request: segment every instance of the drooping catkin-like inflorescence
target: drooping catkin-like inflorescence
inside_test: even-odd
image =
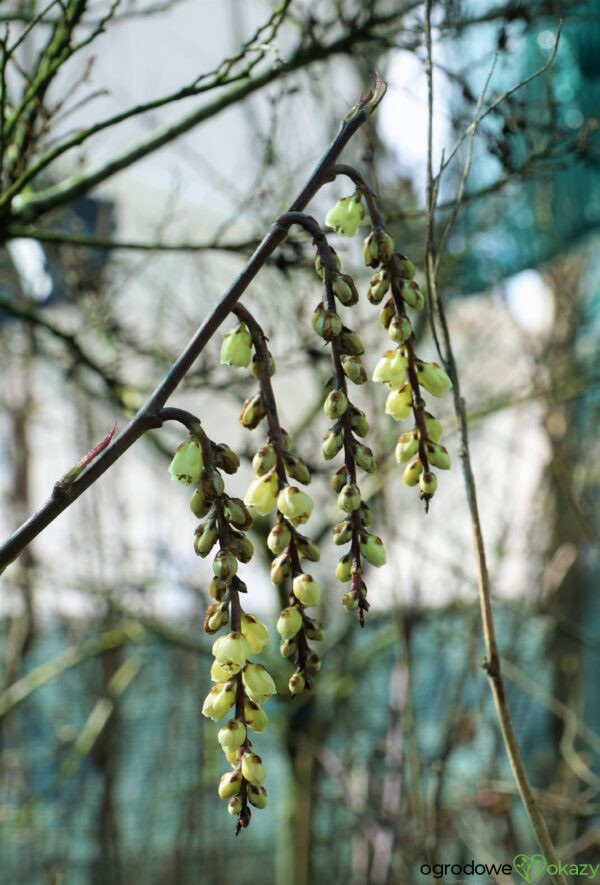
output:
[[[237,575],[238,563],[248,563],[254,551],[247,533],[255,516],[268,517],[274,510],[277,516],[266,541],[272,555],[271,580],[287,598],[277,620],[281,654],[294,666],[287,686],[292,696],[311,689],[321,661],[309,642],[324,639],[323,626],[306,611],[321,604],[321,587],[304,565],[321,558],[316,544],[299,530],[310,518],[314,502],[299,486],[311,483],[308,465],[295,453],[290,436],[281,428],[271,382],[275,367],[263,330],[244,306],[233,308],[240,322],[226,333],[221,348],[221,364],[250,369],[259,389],[244,401],[239,420],[243,428],[254,429],[266,420],[268,435],[251,460],[255,476],[242,500],[226,495],[222,473],[235,473],[240,460],[228,446],[211,442],[193,415],[184,420],[192,435],[176,451],[169,469],[174,479],[195,487],[189,507],[201,521],[196,530],[194,548],[204,558],[215,550],[210,593],[215,601],[208,607],[203,627],[209,635],[223,631],[213,642],[212,688],[204,702],[202,713],[218,723],[231,711],[231,718],[221,726],[217,738],[232,768],[219,781],[218,796],[229,799],[228,811],[238,819],[237,831],[249,824],[252,806],[266,806],[265,767],[253,748],[249,732],[263,732],[268,721],[262,705],[277,691],[274,680],[262,664],[249,659],[263,650],[268,638],[267,627],[241,607],[241,597],[247,588]],[[358,290],[351,276],[342,272],[341,261],[315,220],[300,213],[288,213],[286,221],[300,224],[312,234],[317,250],[315,267],[323,283],[323,294],[310,319],[314,331],[329,346],[333,374],[326,385],[323,410],[331,424],[322,442],[322,455],[327,462],[342,454],[343,462],[330,479],[342,517],[332,530],[336,546],[349,545],[336,566],[335,576],[350,587],[341,600],[347,611],[357,611],[361,626],[369,606],[364,578],[364,562],[379,568],[387,562],[383,541],[369,530],[374,518],[360,490],[359,471],[375,472],[375,456],[364,440],[370,429],[365,415],[352,401],[354,387],[368,382],[362,341],[339,312],[358,303]],[[406,307],[421,310],[426,302],[416,282],[414,265],[398,251],[381,222],[372,193],[366,192],[373,229],[364,241],[364,263],[375,270],[366,298],[380,305],[380,319],[395,346],[385,352],[375,367],[373,379],[390,388],[385,411],[398,421],[414,415],[415,426],[398,439],[396,459],[405,466],[404,482],[419,486],[427,507],[438,483],[430,468],[448,469],[450,456],[440,442],[441,424],[425,407],[421,389],[440,397],[451,381],[439,365],[421,360],[414,351],[415,338]],[[340,234],[353,237],[365,216],[361,190],[338,202],[328,214],[325,222]]]
[[[239,422],[252,429],[266,419],[268,430],[267,439],[255,454],[252,464],[255,476],[246,493],[244,501],[249,510],[259,516],[267,516],[276,510],[276,521],[268,536],[267,544],[274,557],[271,564],[271,581],[287,595],[287,601],[277,621],[281,654],[295,666],[288,683],[291,694],[299,694],[312,688],[313,678],[320,667],[320,658],[308,642],[323,639],[323,626],[306,611],[320,604],[321,589],[310,574],[304,571],[303,561],[316,562],[320,557],[318,547],[299,530],[310,517],[313,506],[310,496],[295,484],[308,485],[312,479],[306,463],[294,452],[290,436],[281,428],[271,382],[275,367],[261,327],[243,307],[236,311],[242,319],[241,325],[249,328],[253,351],[252,372],[259,382],[259,391],[244,404]],[[258,404],[251,421],[247,421],[247,413]],[[232,332],[228,332],[224,342],[231,340]]]
[[[324,410],[326,417],[334,422],[323,439],[322,453],[325,460],[330,460],[343,451],[344,464],[332,475],[331,486],[337,497],[338,506],[344,517],[333,529],[334,542],[338,545],[350,544],[349,550],[340,557],[335,574],[341,582],[351,582],[342,603],[348,612],[357,610],[361,625],[369,606],[362,559],[379,568],[387,561],[382,539],[368,531],[373,517],[368,506],[362,499],[357,473],[359,468],[369,473],[376,471],[375,459],[371,449],[362,441],[370,429],[364,413],[351,402],[349,385],[363,385],[368,379],[362,360],[364,348],[359,336],[344,323],[338,312],[337,301],[346,307],[358,302],[358,293],[351,277],[341,273],[341,262],[324,237],[316,239],[317,249],[315,268],[324,283],[323,299],[317,306],[312,316],[312,329],[330,345],[333,374],[327,386]],[[350,198],[341,199],[326,216],[326,223],[340,233],[352,237],[365,214],[359,194],[355,194]],[[352,212],[352,225],[348,221],[348,212]],[[347,297],[347,290],[352,292],[352,298]]]
[[[245,533],[252,523],[252,518],[243,501],[226,495],[222,473],[234,474],[239,466],[239,458],[228,446],[210,441],[198,422],[193,422],[189,439],[177,449],[169,469],[175,479],[196,487],[189,503],[194,516],[202,520],[195,530],[194,550],[199,556],[206,557],[213,552],[213,578],[208,589],[215,602],[209,605],[204,621],[204,629],[209,634],[226,631],[216,638],[212,647],[214,659],[211,670],[212,687],[204,701],[202,713],[217,723],[232,714],[219,730],[217,737],[231,769],[222,775],[218,788],[219,797],[228,799],[228,812],[237,817],[237,831],[249,825],[252,806],[264,809],[268,796],[263,785],[265,770],[260,758],[253,749],[250,733],[264,731],[268,721],[262,706],[276,690],[274,680],[264,666],[251,660],[251,656],[259,654],[267,643],[268,629],[255,615],[243,611],[240,595],[246,592],[246,586],[237,575],[238,563],[247,563],[253,555],[253,546]],[[222,360],[233,359],[230,350]],[[236,347],[241,339],[233,337]]]
[[[415,266],[405,255],[396,251],[393,239],[385,229],[373,193],[369,192],[369,204],[373,228],[363,242],[363,257],[365,265],[375,270],[367,292],[367,298],[374,306],[383,303],[378,317],[396,347],[385,352],[375,367],[373,380],[386,385],[390,390],[384,411],[399,422],[413,415],[415,425],[399,437],[395,452],[397,462],[405,466],[403,480],[409,486],[419,485],[426,509],[437,488],[437,479],[431,468],[450,469],[449,453],[440,442],[442,428],[440,423],[426,408],[422,389],[439,398],[451,385],[451,381],[444,369],[436,363],[422,360],[415,353],[415,338],[407,309],[422,310],[425,305],[425,298],[415,279]],[[341,199],[326,216],[326,223],[342,234],[353,235],[360,225],[344,224],[350,205],[354,206],[360,199],[360,188],[353,196]],[[358,181],[361,177],[346,167],[345,172]],[[328,450],[333,449],[333,443],[328,441]]]
[[[384,410],[396,420],[401,421],[413,414],[414,426],[399,437],[395,452],[397,462],[405,466],[403,480],[407,486],[420,485],[420,495],[427,507],[437,488],[437,478],[430,468],[450,469],[450,458],[446,449],[440,442],[442,428],[440,423],[426,408],[422,389],[439,398],[451,387],[450,377],[438,363],[425,361],[417,357],[414,346],[415,340],[407,309],[423,310],[426,299],[414,279],[415,267],[405,255],[394,251],[393,241],[382,227],[376,227],[364,241],[364,261],[368,266],[381,268],[371,280],[371,300],[377,304],[382,285],[391,295],[380,312],[380,321],[397,347],[384,352],[375,369],[372,379],[385,385],[390,389]]]

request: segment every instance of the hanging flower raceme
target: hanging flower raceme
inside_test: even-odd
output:
[[[259,383],[259,391],[244,402],[240,423],[249,430],[257,427],[266,416],[268,427],[268,439],[259,448],[251,461],[255,476],[247,490],[243,503],[254,516],[267,517],[276,509],[276,522],[268,537],[267,544],[274,557],[271,566],[271,578],[276,587],[288,587],[288,603],[281,612],[277,625],[281,640],[280,647],[282,655],[295,665],[295,671],[289,681],[290,691],[294,694],[311,688],[313,676],[320,666],[320,657],[309,647],[309,641],[323,639],[323,626],[305,610],[320,603],[320,589],[310,575],[304,574],[301,560],[318,561],[320,557],[318,547],[298,530],[310,517],[313,506],[310,496],[291,482],[307,485],[312,480],[306,463],[294,452],[290,436],[280,427],[271,382],[275,367],[261,329],[248,315],[253,352],[251,363],[252,373]],[[246,668],[243,672],[244,687],[250,703],[258,705],[274,687],[269,682],[270,676],[261,670]],[[347,281],[340,275],[339,287],[340,297],[350,302],[358,295],[351,280]],[[263,723],[259,713],[250,706],[245,713],[260,727]],[[327,329],[327,318],[323,317],[323,329]]]
[[[430,412],[426,411],[422,388],[435,397],[441,397],[451,386],[451,381],[444,369],[436,363],[423,361],[416,356],[414,348],[415,340],[411,322],[406,312],[407,307],[422,311],[426,300],[414,277],[416,272],[413,263],[401,253],[395,252],[393,240],[382,227],[376,227],[365,240],[363,250],[365,265],[378,269],[372,278],[367,299],[378,305],[390,291],[391,295],[380,310],[379,319],[397,348],[386,351],[377,364],[372,376],[374,381],[384,384],[390,391],[386,401],[385,412],[397,421],[405,420],[412,414],[415,422],[413,428],[400,436],[395,452],[397,462],[405,467],[402,478],[407,486],[420,486],[420,494],[427,507],[437,488],[437,478],[430,468],[449,469],[450,459],[447,451],[440,443],[441,425]]]
[[[232,474],[239,468],[239,457],[226,445],[212,443],[196,422],[194,434],[178,449],[169,468],[172,475],[186,484],[197,483],[190,502],[190,509],[201,521],[195,531],[194,550],[201,558],[213,553],[213,577],[208,590],[215,601],[207,608],[203,629],[210,635],[226,630],[214,640],[212,651],[214,659],[211,669],[211,678],[214,683],[203,703],[202,714],[217,723],[230,716],[219,729],[217,739],[232,769],[221,776],[217,795],[228,800],[228,812],[237,817],[237,831],[250,823],[251,807],[265,808],[268,794],[262,784],[265,777],[264,765],[252,747],[251,732],[263,732],[269,722],[262,708],[276,690],[274,681],[264,666],[251,660],[251,656],[260,653],[267,644],[268,628],[254,615],[243,610],[240,598],[245,597],[246,587],[237,574],[238,563],[247,563],[253,555],[252,543],[245,533],[252,524],[252,518],[244,501],[226,495],[221,471]]]
[[[325,435],[322,444],[322,453],[325,460],[331,460],[344,450],[344,465],[332,476],[331,485],[345,519],[334,527],[333,534],[336,545],[350,544],[350,550],[340,558],[335,574],[341,582],[350,582],[350,588],[341,601],[348,612],[358,610],[361,625],[369,605],[366,598],[367,590],[363,577],[362,559],[376,566],[384,565],[385,553],[381,540],[368,532],[368,527],[372,521],[371,511],[363,500],[357,480],[357,468],[373,473],[376,469],[375,458],[370,448],[359,439],[368,433],[369,427],[364,413],[351,402],[348,383],[360,385],[366,382],[367,374],[362,361],[364,347],[359,336],[344,323],[337,310],[336,299],[345,306],[356,303],[357,298],[350,301],[339,296],[340,279],[347,280],[348,276],[341,273],[341,264],[334,250],[321,244],[317,252],[315,267],[324,282],[324,296],[312,315],[313,330],[330,345],[334,373],[327,386],[324,410],[326,417],[334,422]],[[335,228],[340,208],[339,203],[327,216],[326,223]],[[313,585],[311,581],[298,583],[298,592],[311,594]],[[372,546],[377,541],[377,552]],[[398,373],[402,367],[396,367]]]

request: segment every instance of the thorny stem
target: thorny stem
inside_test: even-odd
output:
[[[102,475],[146,432],[162,425],[158,413],[181,382],[215,332],[265,263],[287,236],[289,225],[278,220],[269,230],[237,278],[204,321],[148,400],[110,446],[67,488],[55,486],[46,503],[13,533],[0,548],[0,573],[21,553],[23,549]],[[331,168],[347,143],[369,116],[364,109],[366,98],[343,123],[337,135],[319,162],[305,185],[290,207],[290,212],[300,212],[327,181],[331,180]]]
[[[459,378],[443,301],[437,288],[434,231],[435,192],[432,169],[433,92],[431,21],[431,0],[425,0],[425,30],[427,55],[428,101],[429,120],[428,133],[427,187],[428,219],[426,246],[426,275],[429,300],[439,319],[444,347],[444,361],[453,384],[454,406],[459,425],[463,474],[471,518],[475,553],[477,562],[479,595],[484,643],[487,657],[484,666],[489,679],[504,744],[522,802],[547,863],[559,870],[559,859],[544,818],[539,809],[529,781],[515,732],[507,701],[504,682],[501,672],[501,661],[497,643],[491,596],[491,587],[477,497],[476,487],[470,456],[465,402],[461,395]],[[556,885],[567,885],[567,880],[560,871],[551,876]]]

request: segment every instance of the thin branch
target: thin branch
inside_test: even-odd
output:
[[[6,540],[0,549],[0,573],[45,528],[87,489],[147,431],[162,424],[159,412],[183,379],[215,332],[267,260],[288,235],[289,224],[276,222],[265,236],[239,275],[199,328],[146,403],[110,446],[103,452],[77,480],[66,489],[56,485],[46,503]],[[349,140],[365,121],[381,96],[381,87],[363,97],[343,122],[340,130],[314,170],[306,184],[290,207],[290,213],[300,213],[331,175],[330,169]]]
[[[110,630],[85,640],[79,644],[70,647],[34,668],[0,694],[0,718],[29,697],[35,691],[55,679],[67,670],[90,658],[120,647],[126,644],[144,641],[147,634],[141,625],[130,622],[121,627]]]
[[[118,172],[157,150],[194,127],[288,73],[298,70],[310,64],[350,50],[356,45],[373,39],[372,30],[377,24],[389,24],[418,4],[419,0],[407,0],[402,7],[387,15],[374,19],[364,26],[341,35],[327,44],[315,44],[313,40],[306,46],[300,44],[287,60],[276,66],[270,67],[253,77],[243,74],[228,82],[235,85],[172,124],[162,127],[143,140],[117,154],[103,164],[42,191],[24,197],[20,194],[27,183],[62,153],[81,144],[91,136],[107,128],[139,114],[197,94],[201,89],[192,85],[151,102],[134,107],[79,132],[41,158],[24,172],[18,180],[5,191],[0,199],[0,208],[11,204],[11,220],[20,223],[33,221],[49,210],[68,203]],[[226,85],[218,82],[211,87]]]
[[[429,128],[427,170],[428,216],[426,251],[426,275],[429,300],[439,319],[444,347],[445,362],[453,383],[454,406],[460,430],[462,466],[466,492],[471,518],[478,573],[478,583],[483,635],[486,652],[485,667],[496,708],[504,745],[525,811],[547,862],[559,870],[559,860],[547,826],[529,782],[507,702],[495,629],[489,572],[478,506],[476,487],[470,456],[465,402],[462,398],[459,379],[443,302],[437,288],[435,248],[433,236],[433,221],[435,209],[435,190],[433,176],[432,137],[433,107],[433,86],[432,47],[430,23],[432,0],[425,0],[427,64]],[[558,871],[552,878],[556,885],[568,885],[564,875]]]
[[[560,37],[564,20],[560,19],[557,26],[554,46],[551,54],[545,63],[531,74],[521,80],[494,99],[478,117],[478,124],[496,109],[499,105],[503,103],[512,95],[523,87],[543,74],[551,68],[554,62],[558,51]],[[473,125],[473,121],[462,134],[461,134],[440,165],[440,168],[435,180],[438,181],[445,170],[450,164],[464,141],[470,136]]]
[[[33,228],[23,225],[9,224],[6,229],[7,238],[27,238],[42,242],[61,244],[85,248],[95,248],[109,251],[118,250],[146,251],[181,252],[193,252],[215,250],[234,252],[242,252],[255,249],[258,244],[256,239],[221,244],[216,241],[200,243],[185,242],[172,244],[159,241],[152,242],[121,240],[115,240],[88,235],[56,230],[47,230],[40,228]]]

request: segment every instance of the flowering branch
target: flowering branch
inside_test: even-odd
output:
[[[146,432],[163,424],[158,413],[181,382],[208,342],[261,268],[287,236],[288,227],[277,221],[267,233],[229,289],[204,321],[148,400],[110,446],[66,489],[56,485],[46,503],[22,525],[0,546],[0,573],[21,553],[23,549],[102,475]],[[348,119],[344,120],[338,133],[290,208],[294,211],[301,211],[317,192],[331,177],[331,169],[344,147],[368,117],[367,113],[361,104]]]

